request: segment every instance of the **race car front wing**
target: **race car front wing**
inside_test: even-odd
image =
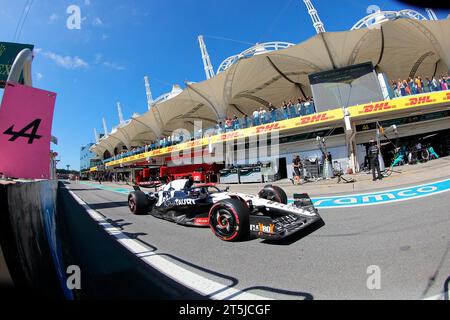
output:
[[[313,205],[308,195],[306,194],[294,194],[294,201],[293,205],[315,214],[313,215],[302,215],[294,213],[287,213],[273,217],[265,215],[250,215],[250,232],[251,236],[271,240],[279,240],[287,237],[302,230],[307,230],[309,226],[315,226],[320,227],[324,225],[324,222]]]

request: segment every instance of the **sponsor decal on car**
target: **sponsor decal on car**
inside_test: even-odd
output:
[[[194,224],[199,225],[209,225],[209,218],[205,217],[207,218],[194,218]]]
[[[250,231],[258,232],[258,236],[259,235],[262,233],[273,234],[274,230],[274,224],[265,225],[261,223],[257,223],[259,224],[250,224]]]
[[[175,205],[194,205],[196,204],[195,199],[175,199]]]

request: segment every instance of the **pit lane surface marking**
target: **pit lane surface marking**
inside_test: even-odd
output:
[[[450,191],[450,179],[445,180],[397,189],[380,191],[369,193],[345,195],[338,196],[313,198],[312,201],[317,208],[339,208],[352,207],[382,204],[403,201],[425,197],[445,192]]]
[[[387,190],[368,193],[344,195],[327,197],[320,197],[312,198],[315,207],[322,209],[329,209],[351,207],[373,205],[383,204],[420,198],[448,191],[450,191],[450,179],[408,187],[397,189]],[[131,190],[126,188],[121,188],[92,184],[85,182],[80,182],[92,187],[124,194],[128,194]],[[291,198],[289,202],[293,201]]]
[[[114,237],[118,242],[150,266],[181,284],[211,299],[230,300],[269,300],[269,298],[254,294],[245,292],[206,278],[187,270],[163,257],[159,256],[141,243],[128,237],[118,228],[107,222],[105,218],[93,209],[72,191],[69,188],[68,190],[71,195],[86,211],[91,217],[95,221],[110,235]]]

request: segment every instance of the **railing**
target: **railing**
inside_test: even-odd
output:
[[[204,129],[203,130],[191,133],[191,137],[195,140],[203,137],[203,133],[207,131],[216,134],[225,133],[260,125],[308,115],[315,113],[315,107],[313,102],[307,102],[305,103],[293,105],[285,109],[278,108],[272,111],[266,111],[262,117],[258,113],[258,117],[254,118],[252,115],[246,118],[233,119],[229,125],[222,123],[222,126],[217,125],[217,126]],[[117,160],[145,152],[176,145],[185,141],[178,139],[173,140],[161,140],[157,143],[154,143],[150,145],[139,147],[134,149],[117,155],[104,160],[103,163],[107,163],[112,161]]]

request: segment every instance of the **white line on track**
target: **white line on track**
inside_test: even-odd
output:
[[[217,282],[206,278],[182,267],[172,262],[165,258],[158,255],[150,249],[139,242],[126,236],[120,229],[115,227],[104,219],[105,218],[93,209],[73,192],[67,189],[72,196],[86,211],[108,234],[112,236],[122,245],[143,261],[153,268],[184,286],[189,288],[198,293],[212,299],[223,300],[239,300],[243,299],[248,300],[268,300],[269,298],[250,293],[245,292]]]
[[[445,293],[442,293],[432,296],[422,299],[423,300],[444,300],[445,298]]]

